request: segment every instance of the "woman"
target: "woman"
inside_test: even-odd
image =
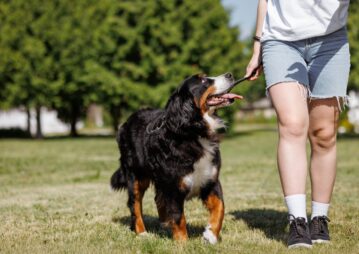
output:
[[[350,0],[303,0],[299,1],[277,0],[259,0],[258,4],[256,34],[254,38],[253,55],[247,67],[247,76],[255,72],[251,80],[256,79],[260,73],[263,65],[266,81],[267,90],[277,114],[279,134],[277,160],[281,182],[286,204],[288,208],[290,225],[288,243],[288,248],[301,247],[312,248],[312,243],[319,242],[329,242],[328,219],[327,215],[334,184],[336,172],[336,133],[339,114],[346,101],[346,94],[350,65],[350,57],[346,29],[348,9]],[[308,137],[311,145],[310,170],[312,196],[312,211],[310,223],[307,222],[305,188],[307,172],[306,144]]]

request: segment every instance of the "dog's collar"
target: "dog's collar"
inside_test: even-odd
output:
[[[146,133],[148,134],[152,134],[157,132],[164,126],[165,120],[165,116],[163,116],[158,118],[154,121],[149,123],[146,127]]]

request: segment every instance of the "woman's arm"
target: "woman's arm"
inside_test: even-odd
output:
[[[253,80],[257,79],[261,71],[261,46],[259,41],[254,40],[252,57],[248,65],[247,64],[246,75],[244,76],[249,77],[255,70],[255,74],[249,80]],[[255,35],[259,37],[261,37],[262,33],[262,30],[267,10],[267,0],[259,0],[258,2],[257,15],[256,26],[256,30]]]

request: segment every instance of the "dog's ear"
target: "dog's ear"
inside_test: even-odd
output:
[[[188,94],[184,94],[178,88],[172,95],[169,100],[166,107],[166,122],[169,129],[174,132],[180,134],[190,134],[197,133],[205,128],[199,109],[195,105],[193,97]]]
[[[176,90],[172,95],[169,100],[166,107],[166,121],[171,123],[171,129],[177,129],[182,128],[187,125],[190,121],[193,115],[193,107],[190,99],[188,98],[184,98],[180,95],[178,90]]]

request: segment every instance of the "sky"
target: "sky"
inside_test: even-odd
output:
[[[245,39],[252,35],[255,26],[256,18],[256,12],[258,0],[222,0],[222,3],[225,8],[230,11],[231,16],[230,21],[230,25],[236,25],[240,27],[240,39]]]

